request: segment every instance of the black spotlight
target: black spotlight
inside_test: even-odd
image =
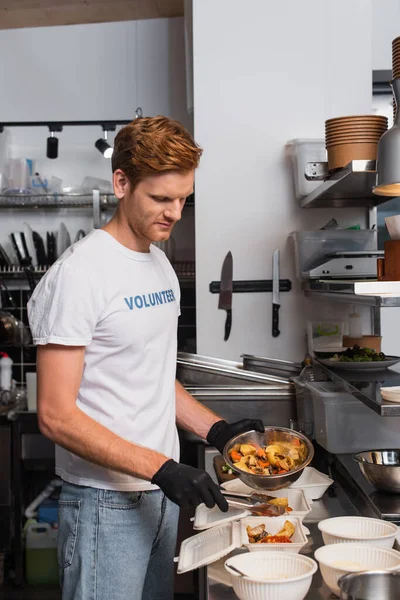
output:
[[[102,153],[105,158],[111,158],[113,152],[113,148],[110,145],[105,139],[101,138],[99,138],[95,143],[95,147]]]
[[[58,139],[55,135],[55,130],[50,129],[50,137],[47,138],[47,153],[46,151],[47,158],[52,159],[56,159],[58,156]],[[58,130],[59,131],[63,130],[61,126]]]
[[[113,148],[107,141],[108,134],[108,130],[103,127],[104,134],[103,138],[99,138],[95,143],[95,147],[103,154],[104,158],[108,159],[111,158],[113,152]],[[114,126],[112,130],[114,130],[116,126]]]

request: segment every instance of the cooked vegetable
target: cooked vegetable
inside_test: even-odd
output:
[[[340,354],[335,354],[331,359],[332,361],[341,362],[381,362],[387,359],[383,352],[378,353],[374,350],[366,347],[361,347],[356,344],[353,348],[349,348],[344,352]]]
[[[235,468],[242,471],[261,475],[274,475],[286,473],[300,465],[305,459],[307,455],[307,448],[304,442],[293,437],[293,442],[276,442],[263,447],[259,447],[252,444],[237,444],[230,449],[229,456]]]
[[[295,528],[293,524],[289,521],[285,521],[284,527],[280,531],[273,535],[267,533],[265,528],[265,524],[260,524],[259,526],[252,528],[248,525],[246,528],[250,544],[251,543],[291,543],[291,538],[295,532]]]
[[[233,470],[232,469],[229,465],[226,464],[222,466],[221,470],[225,473],[231,475],[233,474]]]

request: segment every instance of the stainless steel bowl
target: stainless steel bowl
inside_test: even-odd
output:
[[[400,573],[396,572],[376,571],[368,571],[360,573],[351,573],[343,576],[339,579],[338,584],[341,591],[340,600],[397,600],[400,596]]]
[[[356,453],[353,457],[358,464],[361,472],[367,481],[380,490],[393,493],[400,493],[400,450],[373,450]]]
[[[237,474],[240,480],[252,488],[262,490],[277,490],[288,486],[299,478],[303,470],[312,460],[314,453],[314,449],[312,444],[308,438],[302,434],[288,428],[267,426],[264,433],[253,431],[240,434],[231,439],[224,448],[223,455],[226,462]],[[245,472],[234,467],[229,455],[230,449],[236,444],[240,444],[253,443],[260,446],[265,446],[279,441],[286,442],[291,442],[294,438],[302,441],[306,444],[308,451],[305,461],[295,469],[292,470],[287,473],[278,475],[259,475]]]

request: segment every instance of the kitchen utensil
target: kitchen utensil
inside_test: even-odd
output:
[[[377,571],[373,570],[362,573],[353,573],[342,576],[338,582],[339,587],[341,591],[340,596],[341,600],[394,600],[400,597],[400,573],[395,572]]]
[[[84,230],[83,229],[79,229],[77,233],[74,241],[75,243],[84,238],[85,236],[86,235]]]
[[[302,489],[293,489],[290,487],[270,492],[269,496],[273,498],[287,498],[288,504],[291,510],[287,511],[290,516],[299,518],[302,522],[306,516],[310,513],[311,509],[310,505],[308,502]],[[222,489],[230,492],[232,491],[236,491],[244,493],[250,493],[255,491],[238,479],[226,482],[221,485]]]
[[[24,264],[23,263],[24,255],[24,250],[21,239],[20,235],[21,234],[17,232],[15,233],[11,233],[10,236],[11,242],[13,246],[17,259],[20,265]]]
[[[229,506],[242,509],[247,511],[253,515],[261,516],[266,518],[269,517],[278,517],[284,515],[286,511],[285,511],[284,507],[277,506],[266,503],[254,502],[247,502],[244,500],[235,499],[231,499],[228,493],[227,501]]]
[[[33,237],[33,233],[32,229],[28,223],[24,223],[24,235],[26,243],[27,248],[27,252],[30,258],[31,258],[31,262],[33,266],[37,266],[38,264],[37,256]]]
[[[280,333],[279,328],[279,320],[280,298],[279,284],[280,276],[280,271],[279,264],[280,252],[278,248],[273,254],[273,289],[272,300],[273,304],[272,325],[272,337],[278,337]]]
[[[226,310],[227,316],[226,314],[225,328],[224,341],[228,340],[230,334],[232,321],[232,292],[233,270],[233,259],[232,254],[229,250],[224,260],[221,273],[221,281],[219,299],[218,308],[221,309]]]
[[[260,552],[241,554],[229,558],[225,564],[225,568],[230,574],[232,586],[236,595],[242,600],[259,600],[263,597],[267,600],[303,600],[306,596],[311,585],[312,578],[318,567],[315,561],[308,557],[296,554],[289,555],[281,552],[272,551],[267,554]],[[237,573],[236,570],[246,574],[246,576]]]
[[[25,266],[31,265],[32,263],[32,258],[30,255],[27,244],[24,232],[20,232],[20,237],[23,250],[23,263],[21,263]]]
[[[227,489],[221,487],[220,490],[223,495],[228,498],[239,499],[247,500],[248,502],[259,503],[266,503],[269,501],[274,499],[275,497],[267,494],[253,491],[245,492],[240,492],[229,490],[225,490]]]
[[[232,570],[239,575],[245,577],[247,577],[247,574],[243,572],[239,569],[233,565],[231,564],[225,563],[225,565],[227,568]]]
[[[382,361],[370,362],[343,362],[337,361],[330,359],[318,359],[323,365],[335,370],[362,371],[381,371],[386,369],[400,362],[400,357],[390,356],[386,356],[386,359]]]
[[[46,232],[47,252],[47,260],[49,265],[51,265],[55,262],[56,258],[56,241],[54,233],[50,232]]]
[[[384,548],[392,548],[399,528],[394,524],[380,519],[370,518],[359,516],[345,516],[326,519],[318,523],[318,528],[322,533],[323,540],[325,545],[341,543],[355,543]]]
[[[11,261],[4,249],[0,244],[0,267],[6,267],[11,265]]]
[[[226,462],[238,475],[239,478],[250,487],[259,490],[275,490],[286,487],[299,478],[303,470],[312,460],[314,453],[314,449],[312,444],[307,437],[302,434],[290,429],[281,427],[266,426],[264,433],[253,431],[240,434],[231,439],[224,448],[223,455]],[[294,469],[286,473],[278,475],[260,475],[246,472],[235,468],[229,456],[230,449],[236,444],[254,444],[257,446],[266,446],[275,442],[290,442],[294,440],[300,440],[304,442],[307,447],[308,453],[304,462]]]
[[[374,569],[390,571],[397,571],[400,567],[400,552],[392,549],[387,549],[352,543],[340,543],[323,546],[317,549],[315,553],[315,558],[318,562],[322,576],[326,584],[335,595],[339,596],[340,592],[338,581],[343,575]]]
[[[29,330],[22,321],[18,320],[9,312],[0,310],[0,344],[7,346],[26,346],[30,341],[30,335]]]
[[[400,493],[400,450],[396,449],[391,450],[387,449],[385,450],[373,450],[356,453],[353,457],[357,463],[362,474],[368,482],[380,490],[393,493]]]
[[[37,263],[39,266],[43,266],[47,264],[47,258],[43,239],[42,238],[37,232],[33,231],[32,235],[37,259]]]
[[[57,257],[60,257],[63,253],[71,244],[70,235],[64,223],[61,221],[59,228],[57,238]]]

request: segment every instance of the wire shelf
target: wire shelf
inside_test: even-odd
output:
[[[0,208],[19,208],[23,209],[47,207],[53,208],[76,207],[92,207],[93,203],[93,194],[71,194],[0,194]],[[113,194],[105,194],[100,193],[100,207],[110,207],[117,206],[118,200]]]

